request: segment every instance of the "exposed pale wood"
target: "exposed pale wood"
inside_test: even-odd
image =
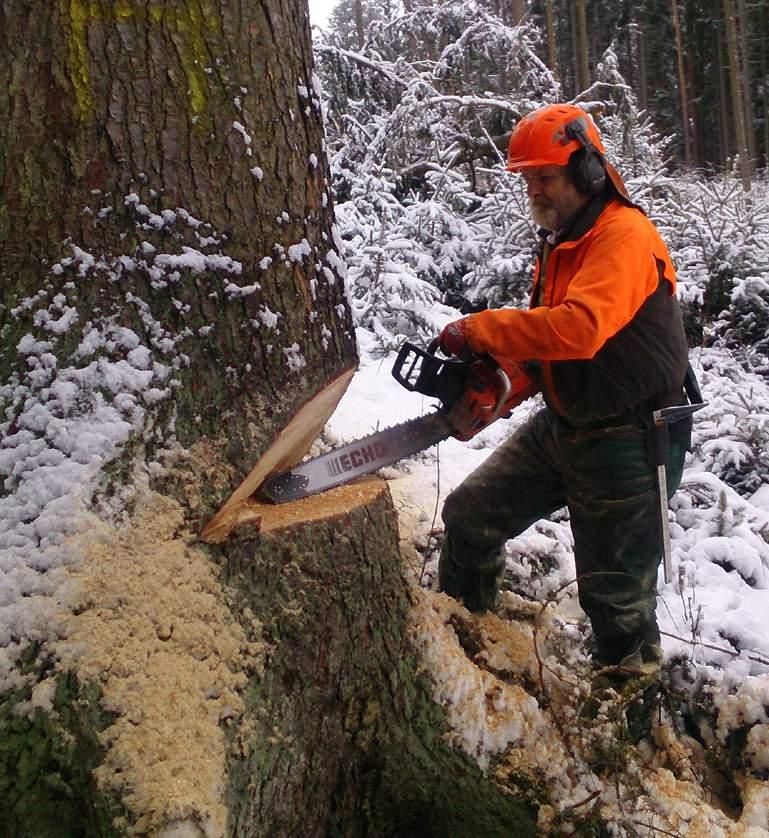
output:
[[[370,503],[381,493],[386,491],[387,484],[381,477],[367,476],[356,481],[294,502],[279,504],[275,504],[249,497],[239,506],[232,529],[246,525],[254,526],[263,534],[279,531],[300,524],[305,524],[341,516],[360,506]]]
[[[337,406],[351,380],[355,370],[350,368],[333,380],[301,408],[281,432],[238,487],[202,531],[201,540],[210,543],[218,543],[224,540],[240,519],[242,524],[245,520],[253,521],[249,511],[241,509],[245,500],[256,491],[268,476],[287,469],[301,461]]]

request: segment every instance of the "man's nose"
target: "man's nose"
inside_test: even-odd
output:
[[[527,194],[529,198],[535,197],[537,195],[541,193],[541,183],[534,179],[526,182]]]

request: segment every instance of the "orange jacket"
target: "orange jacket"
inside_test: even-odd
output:
[[[559,413],[578,422],[621,414],[651,399],[660,398],[681,387],[688,357],[682,322],[675,295],[675,272],[666,247],[654,226],[641,211],[614,198],[595,197],[577,221],[568,240],[556,244],[547,261],[545,276],[541,277],[538,260],[530,310],[500,309],[481,312],[467,317],[466,339],[474,351],[500,355],[516,360],[540,360],[544,392],[548,403]]]

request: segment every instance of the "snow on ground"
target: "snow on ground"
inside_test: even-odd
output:
[[[591,665],[586,653],[585,618],[577,602],[571,535],[565,512],[537,524],[508,544],[508,574],[516,589],[503,595],[503,620],[491,613],[475,620],[452,599],[436,593],[416,598],[414,640],[433,677],[436,698],[446,709],[453,741],[486,769],[497,755],[529,767],[554,793],[552,805],[540,807],[540,827],[547,832],[551,820],[594,805],[615,835],[626,835],[642,826],[651,834],[685,834],[693,838],[723,836],[769,837],[769,750],[769,639],[763,626],[769,599],[769,519],[765,492],[760,489],[747,501],[690,456],[681,486],[670,505],[674,579],[666,585],[660,569],[658,611],[668,676],[675,685],[710,700],[717,711],[716,739],[722,748],[745,736],[739,780],[742,809],[738,817],[727,815],[711,795],[705,749],[662,714],[652,733],[655,749],[638,749],[623,772],[600,777],[592,766],[624,736],[609,715],[586,724],[579,715],[590,690]],[[402,533],[426,557],[424,567],[415,567],[424,587],[434,587],[444,497],[542,402],[532,399],[467,443],[451,439],[384,470],[399,514]],[[436,401],[406,391],[391,376],[394,354],[384,355],[371,333],[359,328],[360,368],[327,426],[320,446],[335,446],[434,410]],[[463,647],[457,621],[480,633],[482,652],[471,657]],[[706,399],[718,400],[707,375],[701,375]],[[700,440],[713,438],[712,422],[701,421]]]
[[[674,581],[665,585],[660,568],[658,617],[664,633],[663,644],[667,656],[686,656],[695,663],[720,670],[733,679],[769,673],[769,637],[765,629],[765,613],[769,603],[769,519],[765,490],[754,493],[757,504],[743,498],[690,458],[679,491],[672,501],[671,532],[674,569]],[[510,420],[500,420],[466,444],[452,439],[385,470],[394,498],[417,542],[424,543],[429,529],[447,494],[468,474],[530,413],[541,405],[537,398],[517,408]],[[362,358],[360,368],[326,429],[327,441],[336,445],[432,411],[438,402],[403,389],[390,374],[395,356],[373,357],[370,333],[358,329]],[[545,548],[570,558],[571,544],[567,524],[557,522],[532,528],[510,544],[515,556],[528,548],[538,553]],[[551,588],[556,590],[575,576],[567,557],[556,570],[558,578]],[[442,527],[439,511],[434,526]]]
[[[748,501],[707,471],[690,455],[681,486],[670,506],[674,579],[666,585],[660,568],[658,613],[668,671],[691,690],[704,688],[719,712],[718,740],[725,746],[736,730],[749,728],[748,767],[765,777],[769,739],[769,637],[764,626],[769,599],[769,515],[765,493],[760,490]],[[517,408],[510,420],[500,420],[468,443],[451,439],[385,470],[404,532],[423,553],[433,538],[429,533],[442,527],[439,510],[447,494],[494,449],[541,401],[535,398]],[[576,647],[566,653],[589,674],[589,663],[584,650],[584,617],[577,601],[570,530],[565,513],[533,527],[508,544],[508,574],[515,579],[517,593],[536,601],[555,596],[564,637]],[[433,410],[437,402],[406,391],[390,376],[394,355],[380,356],[369,332],[357,331],[362,357],[360,368],[325,431],[324,442],[335,446]],[[760,783],[754,800],[745,791],[745,818],[740,825],[769,829],[769,808],[765,804],[766,787]],[[425,564],[422,585],[432,586],[437,568],[437,531]],[[501,742],[494,740],[484,745],[490,752],[501,750]],[[487,754],[476,754],[481,763]],[[660,779],[648,781],[655,787]],[[708,828],[716,828],[711,818]]]

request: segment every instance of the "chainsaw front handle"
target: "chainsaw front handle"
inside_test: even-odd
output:
[[[495,372],[500,382],[500,394],[491,417],[488,424],[492,423],[502,414],[511,392],[511,382],[508,375],[492,356],[485,355],[481,357],[486,362],[490,362],[496,367]]]
[[[538,390],[519,366],[511,362],[502,363],[492,355],[467,352],[467,356],[443,358],[436,356],[440,342],[435,337],[425,349],[405,341],[399,351],[392,372],[396,380],[408,390],[437,398],[441,401],[441,411],[455,430],[455,437],[463,441],[468,440]]]

